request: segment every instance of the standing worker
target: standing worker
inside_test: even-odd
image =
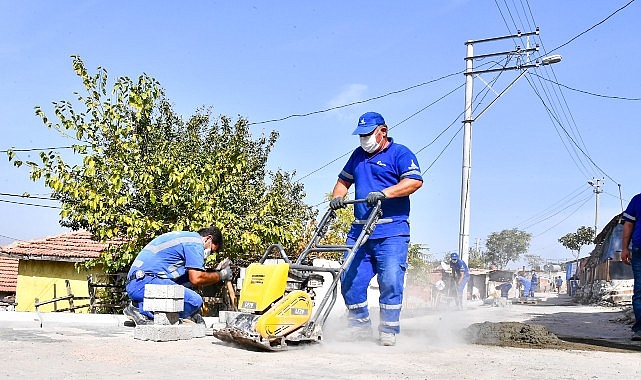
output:
[[[128,273],[128,278],[126,290],[133,303],[123,310],[124,314],[134,321],[137,325],[153,323],[153,314],[144,310],[143,304],[145,284],[173,285],[178,284],[185,286],[184,293],[184,310],[178,314],[181,319],[189,319],[197,323],[204,323],[203,317],[198,312],[203,302],[202,297],[189,287],[193,285],[207,285],[231,279],[232,273],[229,263],[218,271],[209,272],[204,269],[204,260],[212,251],[216,252],[222,247],[223,241],[222,235],[218,227],[203,228],[197,232],[181,231],[168,232],[157,237],[147,244],[137,256]]]
[[[558,276],[555,280],[556,290],[557,288],[557,294],[560,294],[561,288],[563,284],[563,280],[562,280],[561,276]]]
[[[517,280],[523,288],[523,298],[527,299],[529,297],[531,285],[531,282],[524,277],[522,272],[519,272],[519,275],[517,276]]]
[[[534,293],[536,288],[538,284],[538,277],[536,272],[533,268],[531,272],[532,272],[530,283],[531,282],[530,286],[529,297],[530,297],[534,298],[535,297]]]
[[[410,228],[408,219],[410,211],[410,196],[424,184],[416,156],[406,147],[393,141],[387,134],[388,128],[382,116],[374,111],[361,115],[353,135],[359,135],[360,147],[356,148],[340,173],[333,190],[330,208],[334,210],[345,207],[344,199],[351,185],[355,184],[355,199],[366,199],[366,203],[358,203],[354,205],[354,221],[348,234],[346,245],[353,245],[361,232],[363,225],[373,207],[380,201],[382,208],[382,217],[370,237],[357,251],[351,264],[341,277],[341,290],[348,312],[349,326],[357,329],[359,335],[371,337],[371,322],[368,309],[367,290],[371,279],[376,275],[380,291],[379,303],[380,307],[379,341],[382,346],[393,346],[396,342],[396,335],[400,333],[400,315],[403,297],[405,271],[407,267],[407,256],[410,238]]]
[[[635,223],[641,214],[641,194],[637,194],[631,200],[623,215],[624,222],[622,236],[622,251],[621,258],[624,263],[631,264],[634,278],[632,305],[635,317],[635,322],[632,327],[633,335],[632,340],[641,340],[641,227]]]
[[[449,266],[450,265],[452,272],[452,276],[456,282],[456,288],[457,292],[456,297],[456,304],[459,309],[463,309],[463,295],[466,285],[469,280],[470,276],[469,272],[468,267],[464,261],[460,259],[457,253],[451,253]]]

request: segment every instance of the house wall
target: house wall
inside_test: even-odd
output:
[[[65,280],[69,280],[72,293],[75,297],[88,297],[88,287],[87,276],[92,273],[101,273],[97,271],[77,270],[72,262],[60,262],[37,260],[20,260],[18,268],[18,275],[16,291],[16,311],[35,311],[35,297],[41,302],[68,295]],[[54,311],[54,303],[38,307],[41,312]],[[68,308],[70,303],[66,300],[57,302],[57,309]],[[89,300],[74,300],[74,306],[88,305]],[[81,308],[74,311],[78,313],[87,313],[89,308]]]

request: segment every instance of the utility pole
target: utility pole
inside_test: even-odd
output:
[[[594,187],[593,193],[594,191],[595,195],[595,220],[594,225],[595,237],[598,233],[598,228],[599,206],[599,194],[603,192],[601,189],[601,181],[604,181],[604,178],[591,178],[593,179],[588,181],[588,184]]]
[[[466,47],[466,69],[464,73],[466,77],[465,88],[465,98],[463,148],[462,179],[460,209],[459,255],[464,262],[469,263],[469,237],[470,215],[471,150],[472,122],[476,120],[485,112],[517,81],[526,73],[529,68],[555,63],[561,61],[561,55],[555,55],[543,58],[540,62],[530,63],[528,58],[527,63],[513,66],[474,71],[474,60],[498,56],[513,55],[522,55],[539,50],[539,46],[523,49],[517,46],[514,50],[480,55],[474,55],[474,45],[480,43],[525,37],[540,34],[538,27],[536,31],[505,36],[476,40],[469,40],[465,43]],[[473,84],[474,76],[483,73],[504,71],[509,70],[521,70],[520,75],[514,80],[486,107],[475,117],[473,117]]]

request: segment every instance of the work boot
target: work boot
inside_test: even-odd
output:
[[[123,314],[133,321],[137,325],[144,325],[153,324],[153,320],[144,315],[140,312],[138,308],[130,304],[123,309]]]
[[[204,319],[199,313],[195,313],[190,316],[189,319],[190,320],[197,324],[206,324],[205,320]]]
[[[385,346],[395,346],[396,342],[396,334],[392,333],[382,332],[380,332],[380,337],[379,341],[380,345]]]
[[[349,328],[350,332],[350,336],[352,340],[357,341],[369,341],[373,340],[373,331],[370,325],[366,327],[351,327]]]

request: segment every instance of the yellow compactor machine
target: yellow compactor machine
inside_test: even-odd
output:
[[[273,351],[285,349],[289,345],[300,343],[321,342],[323,334],[322,328],[337,299],[339,281],[341,276],[351,263],[358,248],[365,243],[373,231],[381,215],[381,205],[379,201],[373,208],[366,220],[353,222],[363,224],[362,232],[353,245],[321,245],[321,241],[336,218],[336,212],[330,209],[325,213],[307,246],[294,262],[290,261],[282,246],[275,244],[270,246],[258,263],[251,264],[246,269],[238,304],[239,312],[228,312],[226,327],[214,330],[213,335],[220,340],[263,350]],[[342,252],[344,258],[339,268],[315,267],[309,263],[309,255],[315,252]],[[324,287],[324,277],[321,273],[331,273],[332,279],[323,298],[314,310],[318,289]],[[276,250],[279,254],[278,263],[272,264],[266,263]],[[364,200],[346,200],[346,204],[364,202]]]

